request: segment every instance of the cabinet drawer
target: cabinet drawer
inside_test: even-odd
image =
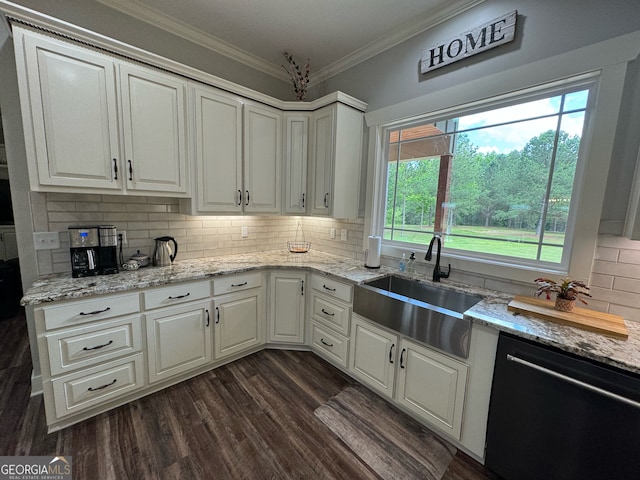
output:
[[[71,326],[88,322],[93,322],[97,320],[103,320],[127,314],[140,312],[139,293],[132,294],[97,297],[86,300],[81,300],[63,304],[43,307],[41,310],[44,316],[45,326],[47,330]]]
[[[260,287],[262,283],[262,274],[258,272],[228,276],[222,276],[213,280],[213,296],[218,295],[225,294],[257,287]]]
[[[325,276],[314,275],[312,278],[312,286],[314,289],[327,295],[341,300],[347,303],[352,303],[352,296],[353,286],[336,281]]]
[[[109,364],[61,377],[52,381],[56,416],[60,418],[93,407],[129,393],[144,386],[143,363],[143,354],[138,354]]]
[[[200,281],[202,282],[178,284],[170,286],[162,287],[143,292],[145,309],[147,310],[162,307],[175,305],[191,301],[210,297],[210,281]]]
[[[323,296],[314,294],[312,302],[313,300],[312,314],[315,320],[323,324],[332,328],[343,335],[349,335],[350,308],[325,298]]]
[[[320,325],[314,322],[311,323],[312,333],[312,348],[320,353],[325,355],[341,366],[347,368],[348,350],[348,339],[338,334],[334,333]]]
[[[140,316],[136,315],[113,321],[65,330],[45,336],[47,343],[51,375],[55,376],[82,367],[86,367],[109,360],[141,350],[141,321]]]

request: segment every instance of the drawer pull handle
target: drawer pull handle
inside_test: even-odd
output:
[[[128,160],[129,181],[133,181],[133,172],[132,161],[130,160]]]
[[[326,311],[323,307],[320,311],[326,315],[331,316],[335,316],[335,313],[333,313]]]
[[[86,351],[90,351],[100,349],[110,345],[113,344],[113,340],[108,341],[110,342],[104,344],[93,347],[84,347],[83,350]]]
[[[328,287],[324,284],[323,283],[323,288],[329,291],[333,292],[337,291],[335,290],[337,289]]]
[[[170,296],[167,298],[171,300],[176,299],[181,299],[189,296],[190,294],[188,291],[187,293],[183,295],[174,296]]]
[[[327,208],[329,207],[328,201],[329,193],[325,193],[324,200],[324,207]]]
[[[332,344],[328,344],[330,343],[325,342],[323,338],[320,339],[322,340],[320,340],[323,345],[330,347],[334,347],[334,345]]]
[[[113,159],[114,180],[117,180],[118,178],[118,171],[117,160],[118,159],[114,158]]]
[[[207,309],[205,309],[206,315],[206,327],[209,327],[210,323],[210,317],[209,310]]]
[[[400,368],[403,369],[405,368],[404,363],[404,354],[406,350],[407,349],[402,349],[400,359]]]
[[[101,390],[113,385],[117,382],[117,379],[114,379],[113,381],[107,384],[95,388],[89,387],[87,390],[92,392]]]
[[[231,284],[231,287],[239,287],[244,286],[248,284],[249,283],[245,281],[245,282],[238,284]]]
[[[94,315],[106,312],[110,310],[110,307],[108,307],[102,310],[98,310],[90,312],[80,312],[80,315],[85,316],[90,315]]]
[[[240,206],[242,202],[242,194],[241,190],[238,190],[237,193],[238,193],[237,200],[237,206]]]
[[[395,346],[395,344],[392,344],[390,348],[389,355],[389,363],[392,364],[394,363],[393,358],[393,350]]]
[[[214,323],[219,324],[220,320],[220,314],[219,307],[216,307],[216,322]]]

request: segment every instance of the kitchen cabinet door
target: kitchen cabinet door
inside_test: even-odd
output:
[[[333,157],[335,110],[332,105],[321,109],[313,115],[312,122],[313,133],[312,134],[312,156],[313,160],[311,212],[314,215],[329,215],[332,196]]]
[[[269,341],[293,344],[304,344],[305,294],[305,274],[296,272],[278,272],[271,273],[269,288],[270,293]]]
[[[175,196],[186,196],[189,186],[187,154],[186,115],[186,82],[180,78],[149,69],[122,63],[119,68],[124,138],[125,168],[127,189],[153,192],[160,192],[164,195],[171,194],[185,194]]]
[[[122,190],[122,173],[117,170],[120,164],[115,66],[112,58],[62,40],[46,37],[14,27],[15,45],[21,104],[31,185],[34,190],[57,190],[50,187],[77,187],[75,191]]]
[[[398,365],[399,376],[395,400],[402,405],[418,415],[432,425],[444,431],[459,440],[461,434],[468,366],[450,357],[407,340],[403,339],[400,345],[400,359]]]
[[[244,119],[244,175],[243,208],[245,213],[268,213],[279,214],[281,210],[281,187],[282,131],[282,115],[280,111],[269,107],[250,104],[245,104]]]
[[[161,309],[145,315],[146,321],[149,374],[149,381],[153,383],[193,369],[209,363],[212,359],[212,348],[211,329],[213,328],[210,301],[202,301],[179,306]]]
[[[194,87],[193,92],[192,103],[195,115],[195,126],[196,192],[193,201],[197,202],[194,213],[221,212],[242,213],[242,104],[239,99],[212,88]]]
[[[398,336],[375,326],[353,314],[350,341],[351,341],[350,362],[349,369],[353,376],[372,388],[389,398],[393,398],[393,394],[396,365],[396,358],[398,342]]]
[[[6,260],[16,258],[18,257],[17,241],[16,237],[15,228],[12,226],[5,227],[0,227],[0,260]]]
[[[308,134],[309,124],[309,115],[295,115],[285,114],[285,128],[286,134],[285,149],[285,213],[289,214],[302,215],[306,213],[307,191]]]
[[[359,208],[363,129],[363,114],[359,111],[338,103],[319,109],[312,117],[311,155],[312,173],[312,188],[311,215],[327,215],[337,218],[357,218]]]
[[[262,287],[214,298],[215,331],[214,336],[214,353],[217,360],[239,353],[264,343],[264,301]]]

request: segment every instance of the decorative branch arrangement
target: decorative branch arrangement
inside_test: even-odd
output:
[[[303,69],[296,63],[291,54],[285,51],[283,54],[287,63],[286,65],[281,65],[289,75],[292,81],[295,95],[297,100],[302,101],[306,100],[306,93],[309,81],[309,76],[310,66],[309,59],[307,59],[307,63],[304,65]]]

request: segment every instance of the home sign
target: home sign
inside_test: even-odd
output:
[[[516,23],[517,11],[513,11],[457,36],[447,41],[437,44],[431,48],[423,51],[421,61],[421,73],[423,74],[436,69],[512,41],[514,40]]]

